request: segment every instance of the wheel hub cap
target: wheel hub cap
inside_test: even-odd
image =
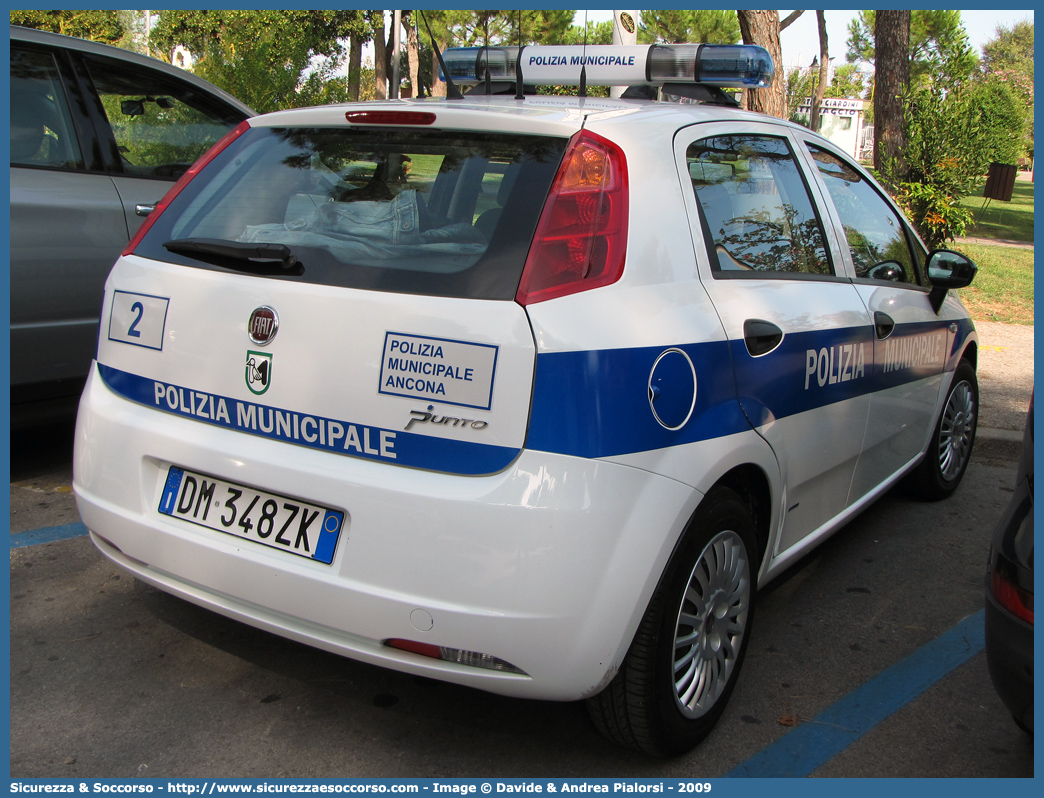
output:
[[[735,532],[725,530],[710,541],[701,554],[692,573],[679,610],[674,643],[673,676],[676,702],[683,714],[691,718],[700,717],[712,708],[728,683],[738,661],[739,651],[745,632],[750,600],[750,569],[743,542]]]
[[[952,480],[960,473],[969,456],[975,423],[975,404],[971,386],[965,381],[961,381],[951,392],[942,416],[938,448],[940,472],[946,480]]]

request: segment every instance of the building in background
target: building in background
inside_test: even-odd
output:
[[[873,144],[873,126],[865,123],[865,114],[871,102],[859,99],[843,98],[824,98],[822,102],[819,133],[844,150],[853,157],[862,160],[872,156]],[[812,98],[806,98],[797,109],[794,120],[807,125],[811,114]]]

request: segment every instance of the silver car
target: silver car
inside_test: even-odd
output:
[[[13,423],[20,424],[74,410],[95,353],[105,277],[146,214],[188,167],[228,130],[255,112],[232,96],[192,74],[155,59],[99,43],[13,26],[10,30],[10,109],[11,153],[10,166],[11,406]]]

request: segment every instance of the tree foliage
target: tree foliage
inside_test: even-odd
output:
[[[960,199],[972,193],[992,162],[1014,164],[1022,151],[1024,121],[1019,100],[1006,84],[987,78],[968,83],[957,90],[946,90],[940,85],[923,85],[912,90],[906,97],[905,152],[906,172],[900,184],[897,198],[931,248],[963,234],[971,219],[970,211],[961,205]]]
[[[660,43],[700,43],[731,44],[740,41],[740,28],[736,12],[731,10],[647,10],[641,12],[638,36],[638,41],[643,44]]]
[[[977,67],[978,60],[970,44],[961,19],[960,11],[938,10],[913,10],[911,12],[909,57],[911,82],[918,83],[926,79],[943,79],[952,85],[971,76]],[[849,63],[864,61],[876,64],[877,57],[875,36],[876,10],[863,10],[849,23],[846,58]]]
[[[828,97],[845,98],[867,99],[871,84],[869,77],[854,64],[843,64],[835,68],[827,95]]]
[[[972,191],[992,160],[1009,157],[1022,135],[1023,126],[1012,93],[976,80],[980,73],[979,62],[970,45],[958,11],[918,10],[881,12],[863,11],[849,24],[848,62],[869,61],[875,64],[875,167],[924,239],[933,248],[964,233],[972,215],[959,202]],[[885,16],[909,15],[909,42],[899,43],[891,27],[880,25]],[[909,70],[906,76],[894,74],[898,66]]]
[[[613,24],[611,20],[598,23],[589,22],[584,26],[572,26],[563,38],[561,44],[572,45],[586,44],[595,45],[610,45],[613,41]]]
[[[108,10],[11,10],[10,15],[10,24],[42,30],[112,44],[118,44],[126,33],[118,11]]]
[[[843,64],[834,68],[824,97],[835,98],[867,99],[872,83],[870,77],[854,64]],[[796,68],[787,73],[787,87],[788,105],[792,98],[798,103],[811,96],[818,78],[818,65],[811,68]]]
[[[960,204],[960,199],[970,193],[988,165],[983,128],[970,106],[971,98],[936,85],[916,87],[906,97],[904,164],[906,171],[897,183],[897,200],[916,227],[930,249],[963,234],[971,218],[970,212]]]
[[[1032,99],[1032,81],[1034,66],[1034,23],[1028,20],[1023,20],[1010,27],[1000,25],[996,28],[994,37],[983,46],[982,70],[987,74],[998,74],[1011,71],[1030,78],[1029,94]]]
[[[1030,121],[1027,117],[1026,110],[1010,85],[994,76],[989,75],[970,84],[962,100],[966,111],[978,131],[982,156],[982,165],[987,166],[993,162],[1015,165],[1025,152],[1027,143],[1026,130]]]
[[[231,93],[260,112],[312,104],[327,93],[324,85],[339,66],[344,55],[343,41],[354,33],[363,35],[370,30],[361,11],[235,10],[173,10],[160,12],[157,24],[153,27],[150,42],[154,49],[169,53],[178,45],[186,47],[196,59],[195,72]]]
[[[432,87],[435,96],[445,96],[445,84],[437,78],[439,65],[430,44],[433,36],[440,52],[449,47],[464,47],[527,44],[573,44],[583,42],[583,29],[572,25],[575,10],[549,10],[498,11],[480,10],[426,10],[422,12],[413,12],[419,33],[419,47],[421,55],[421,78],[425,85]],[[588,44],[603,44],[611,42],[611,23],[589,26]]]
[[[519,40],[518,34],[521,33],[522,40],[526,43],[537,43],[549,45],[566,44],[575,31],[582,31],[582,28],[573,28],[574,10],[533,10],[521,12],[522,24],[521,30],[513,30],[515,42]],[[516,27],[518,18],[518,12],[506,12]],[[610,34],[611,38],[611,23],[609,23]]]
[[[464,11],[447,12],[446,23],[451,36],[452,46],[466,47],[477,46],[489,46],[508,43],[512,43],[512,34],[517,26],[513,25],[508,14],[493,10]]]
[[[1024,19],[1010,27],[998,26],[992,39],[983,46],[982,66],[986,82],[991,85],[1005,84],[1021,105],[1024,136],[1023,147],[1032,155],[1034,147],[1034,23]]]

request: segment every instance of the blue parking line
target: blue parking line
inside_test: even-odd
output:
[[[15,549],[40,544],[53,542],[88,535],[88,528],[81,522],[59,526],[42,528],[22,533],[12,533],[11,538],[11,549]]]
[[[984,609],[962,621],[937,638],[851,692],[815,717],[727,773],[724,777],[805,777],[845,749],[876,725],[921,694],[947,674],[984,649]]]

